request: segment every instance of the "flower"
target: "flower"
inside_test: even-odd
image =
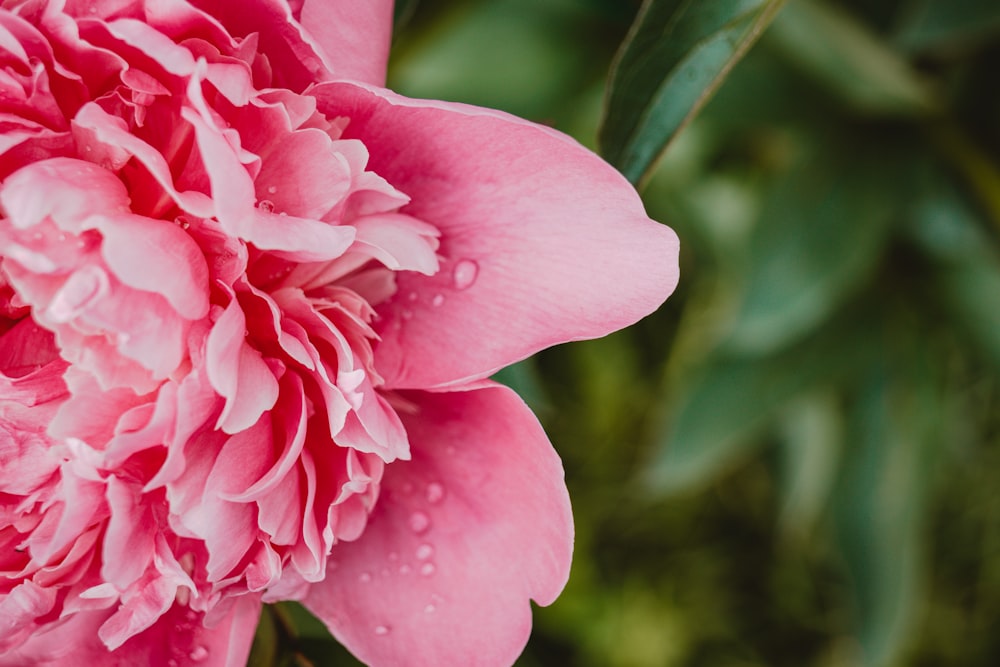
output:
[[[382,88],[391,17],[391,1],[274,0],[7,0],[0,11],[2,130],[0,134],[0,541],[0,664],[176,665],[245,663],[262,601],[302,600],[356,656],[371,664],[501,664],[513,662],[530,633],[530,599],[549,604],[567,581],[572,544],[572,521],[560,463],[534,416],[513,392],[486,379],[498,369],[554,343],[604,335],[656,309],[677,282],[677,242],[671,230],[648,220],[633,189],[600,159],[556,132],[488,109],[404,98]]]

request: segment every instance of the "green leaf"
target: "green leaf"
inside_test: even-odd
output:
[[[646,0],[628,38],[619,53],[611,74],[606,110],[599,137],[603,155],[635,184],[643,179],[661,153],[682,128],[693,118],[774,17],[785,0],[682,0],[678,3],[662,0]]]
[[[865,114],[918,116],[930,114],[938,110],[933,93],[927,82],[917,74],[906,60],[867,26],[848,13],[823,3],[806,0],[796,0],[775,21],[768,33],[768,42],[782,49],[792,64],[806,71],[852,108]]]
[[[922,534],[929,487],[941,443],[940,430],[943,398],[927,366],[928,351],[913,349],[902,367],[875,366],[854,405],[843,469],[833,501],[836,538],[850,578],[851,590],[855,603],[857,631],[866,667],[881,667],[894,663],[915,620],[924,556]],[[900,336],[895,336],[891,344],[899,345]]]
[[[992,237],[987,231],[989,223],[983,216],[979,207],[973,206],[964,192],[951,185],[940,171],[925,174],[926,179],[917,190],[919,194],[914,204],[908,230],[914,240],[933,262],[935,269],[931,275],[937,293],[955,330],[961,332],[984,359],[1000,368],[1000,309],[996,304],[1000,292],[1000,256],[995,249]]]
[[[897,32],[897,42],[906,49],[921,50],[938,47],[967,46],[970,40],[982,39],[1000,30],[1000,4],[994,0],[914,0],[910,5]]]
[[[871,272],[885,244],[898,197],[898,174],[906,171],[899,165],[881,165],[873,159],[860,159],[856,152],[848,149],[849,158],[826,151],[815,153],[792,165],[769,192],[751,236],[743,300],[731,332],[729,345],[744,352],[763,353],[785,345],[820,324]]]
[[[708,362],[694,377],[682,378],[676,383],[682,388],[659,439],[659,451],[649,467],[647,482],[652,490],[665,493],[681,492],[708,482],[745,454],[757,441],[762,429],[773,421],[779,410],[797,396],[833,385],[865,365],[871,348],[865,332],[855,327],[848,329],[831,326],[825,331],[775,355],[756,358],[718,356]]]
[[[836,396],[831,392],[815,392],[793,400],[779,416],[779,433],[780,489],[782,498],[780,520],[783,529],[788,535],[806,540],[824,511],[835,480],[844,437],[842,411]]]
[[[273,615],[269,606],[264,606],[262,611],[254,637],[250,655],[248,661],[248,667],[272,667],[277,664],[280,651],[280,644],[279,632]]]

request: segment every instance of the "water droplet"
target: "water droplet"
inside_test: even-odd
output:
[[[471,260],[461,260],[455,266],[453,272],[453,279],[455,288],[459,290],[463,290],[472,286],[478,275],[479,268],[477,263]]]
[[[409,520],[409,526],[414,533],[421,534],[427,531],[430,526],[430,520],[427,514],[423,512],[417,511],[410,515]]]
[[[418,294],[415,292],[410,292],[407,297],[407,299],[411,302],[416,302],[418,298]]]
[[[428,577],[434,574],[436,570],[435,564],[427,562],[423,564],[420,569],[420,574],[423,576]]]
[[[409,574],[412,570],[410,566],[406,564],[404,564],[399,567],[399,573],[405,575]]]
[[[258,208],[264,212],[269,213],[273,212],[274,208],[274,204],[270,200],[261,200],[258,204]]]
[[[267,192],[272,195],[276,193],[277,191],[277,187],[273,185],[267,187]]]
[[[415,488],[411,482],[406,482],[402,485],[401,490],[402,492],[407,495],[411,494]]]
[[[408,320],[412,318],[413,316],[413,311],[408,309],[404,309],[401,314],[403,319]]]
[[[433,556],[434,550],[433,546],[425,543],[420,545],[416,550],[415,555],[418,560],[427,560]]]
[[[197,646],[190,652],[189,656],[191,660],[196,662],[200,662],[204,660],[208,657],[209,653],[208,649],[204,646]]]
[[[167,666],[170,667],[178,667],[178,661],[174,659],[169,659],[167,662]]]
[[[436,294],[432,300],[432,304],[435,308],[441,306],[444,302],[445,298],[443,294]]]
[[[374,628],[374,633],[379,636],[386,636],[389,632],[389,628],[383,625],[379,625]]]
[[[93,151],[93,147],[90,145],[86,145],[85,148],[85,152],[91,152]]]
[[[436,606],[433,604],[427,604],[424,608],[424,612],[428,614],[433,613],[436,611]]]
[[[358,578],[359,582],[363,583],[367,583],[371,582],[372,578],[371,574],[368,572],[362,572]]]
[[[435,482],[427,485],[426,492],[426,498],[429,503],[434,504],[438,503],[444,498],[444,487],[440,484]]]

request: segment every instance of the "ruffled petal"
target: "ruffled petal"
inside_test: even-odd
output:
[[[402,415],[411,440],[412,461],[395,463],[386,468],[380,499],[360,540],[335,546],[325,580],[312,586],[305,603],[341,642],[365,662],[375,667],[395,665],[511,665],[528,639],[531,622],[530,598],[543,605],[553,602],[568,578],[573,538],[572,520],[561,464],[535,417],[512,390],[490,383],[481,383],[478,388],[448,393],[411,392],[403,397],[415,407]]]
[[[633,187],[608,164],[564,135],[501,113],[462,105],[407,99],[384,90],[339,82],[318,85],[311,90],[324,114],[351,118],[344,137],[361,139],[371,152],[369,167],[412,198],[402,212],[433,225],[440,231],[441,270],[432,276],[400,272],[396,298],[379,306],[381,343],[377,351],[377,368],[389,387],[412,388],[449,386],[488,376],[500,368],[553,344],[601,336],[630,324],[657,308],[675,287],[678,277],[678,241],[671,229],[649,220]]]
[[[0,655],[0,666],[5,667],[55,667],[70,664],[110,667],[131,667],[135,665],[190,667],[244,667],[248,658],[262,604],[252,596],[246,596],[237,600],[228,613],[209,629],[202,624],[203,615],[175,604],[152,626],[129,640],[112,653],[98,640],[98,629],[110,614],[106,611],[78,613],[46,632],[36,634],[17,649]]]

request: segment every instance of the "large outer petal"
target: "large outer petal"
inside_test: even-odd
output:
[[[630,324],[657,308],[675,287],[678,277],[678,241],[671,229],[649,220],[634,189],[622,176],[595,155],[560,133],[498,112],[456,104],[408,99],[383,90],[337,81],[312,88],[323,113],[351,118],[344,135],[361,139],[371,152],[370,167],[413,199],[403,212],[435,225],[441,232],[441,272],[429,277],[411,273],[399,273],[397,298],[379,307],[381,343],[377,351],[378,369],[390,387],[422,388],[453,385],[480,378],[552,344],[601,336]],[[455,272],[472,268],[471,261],[479,267],[473,283],[464,290]]]
[[[478,388],[446,393],[411,392],[405,396],[416,408],[401,412],[411,439],[413,460],[387,466],[381,496],[361,539],[334,547],[325,580],[313,585],[305,603],[358,658],[373,666],[511,665],[524,647],[531,629],[530,598],[547,605],[559,594],[568,576],[572,547],[572,519],[561,464],[535,417],[512,390],[490,383],[481,383]]]
[[[384,86],[393,20],[393,0],[366,0],[362,2],[351,0],[304,0],[299,22],[316,41],[337,77],[356,80]]]

